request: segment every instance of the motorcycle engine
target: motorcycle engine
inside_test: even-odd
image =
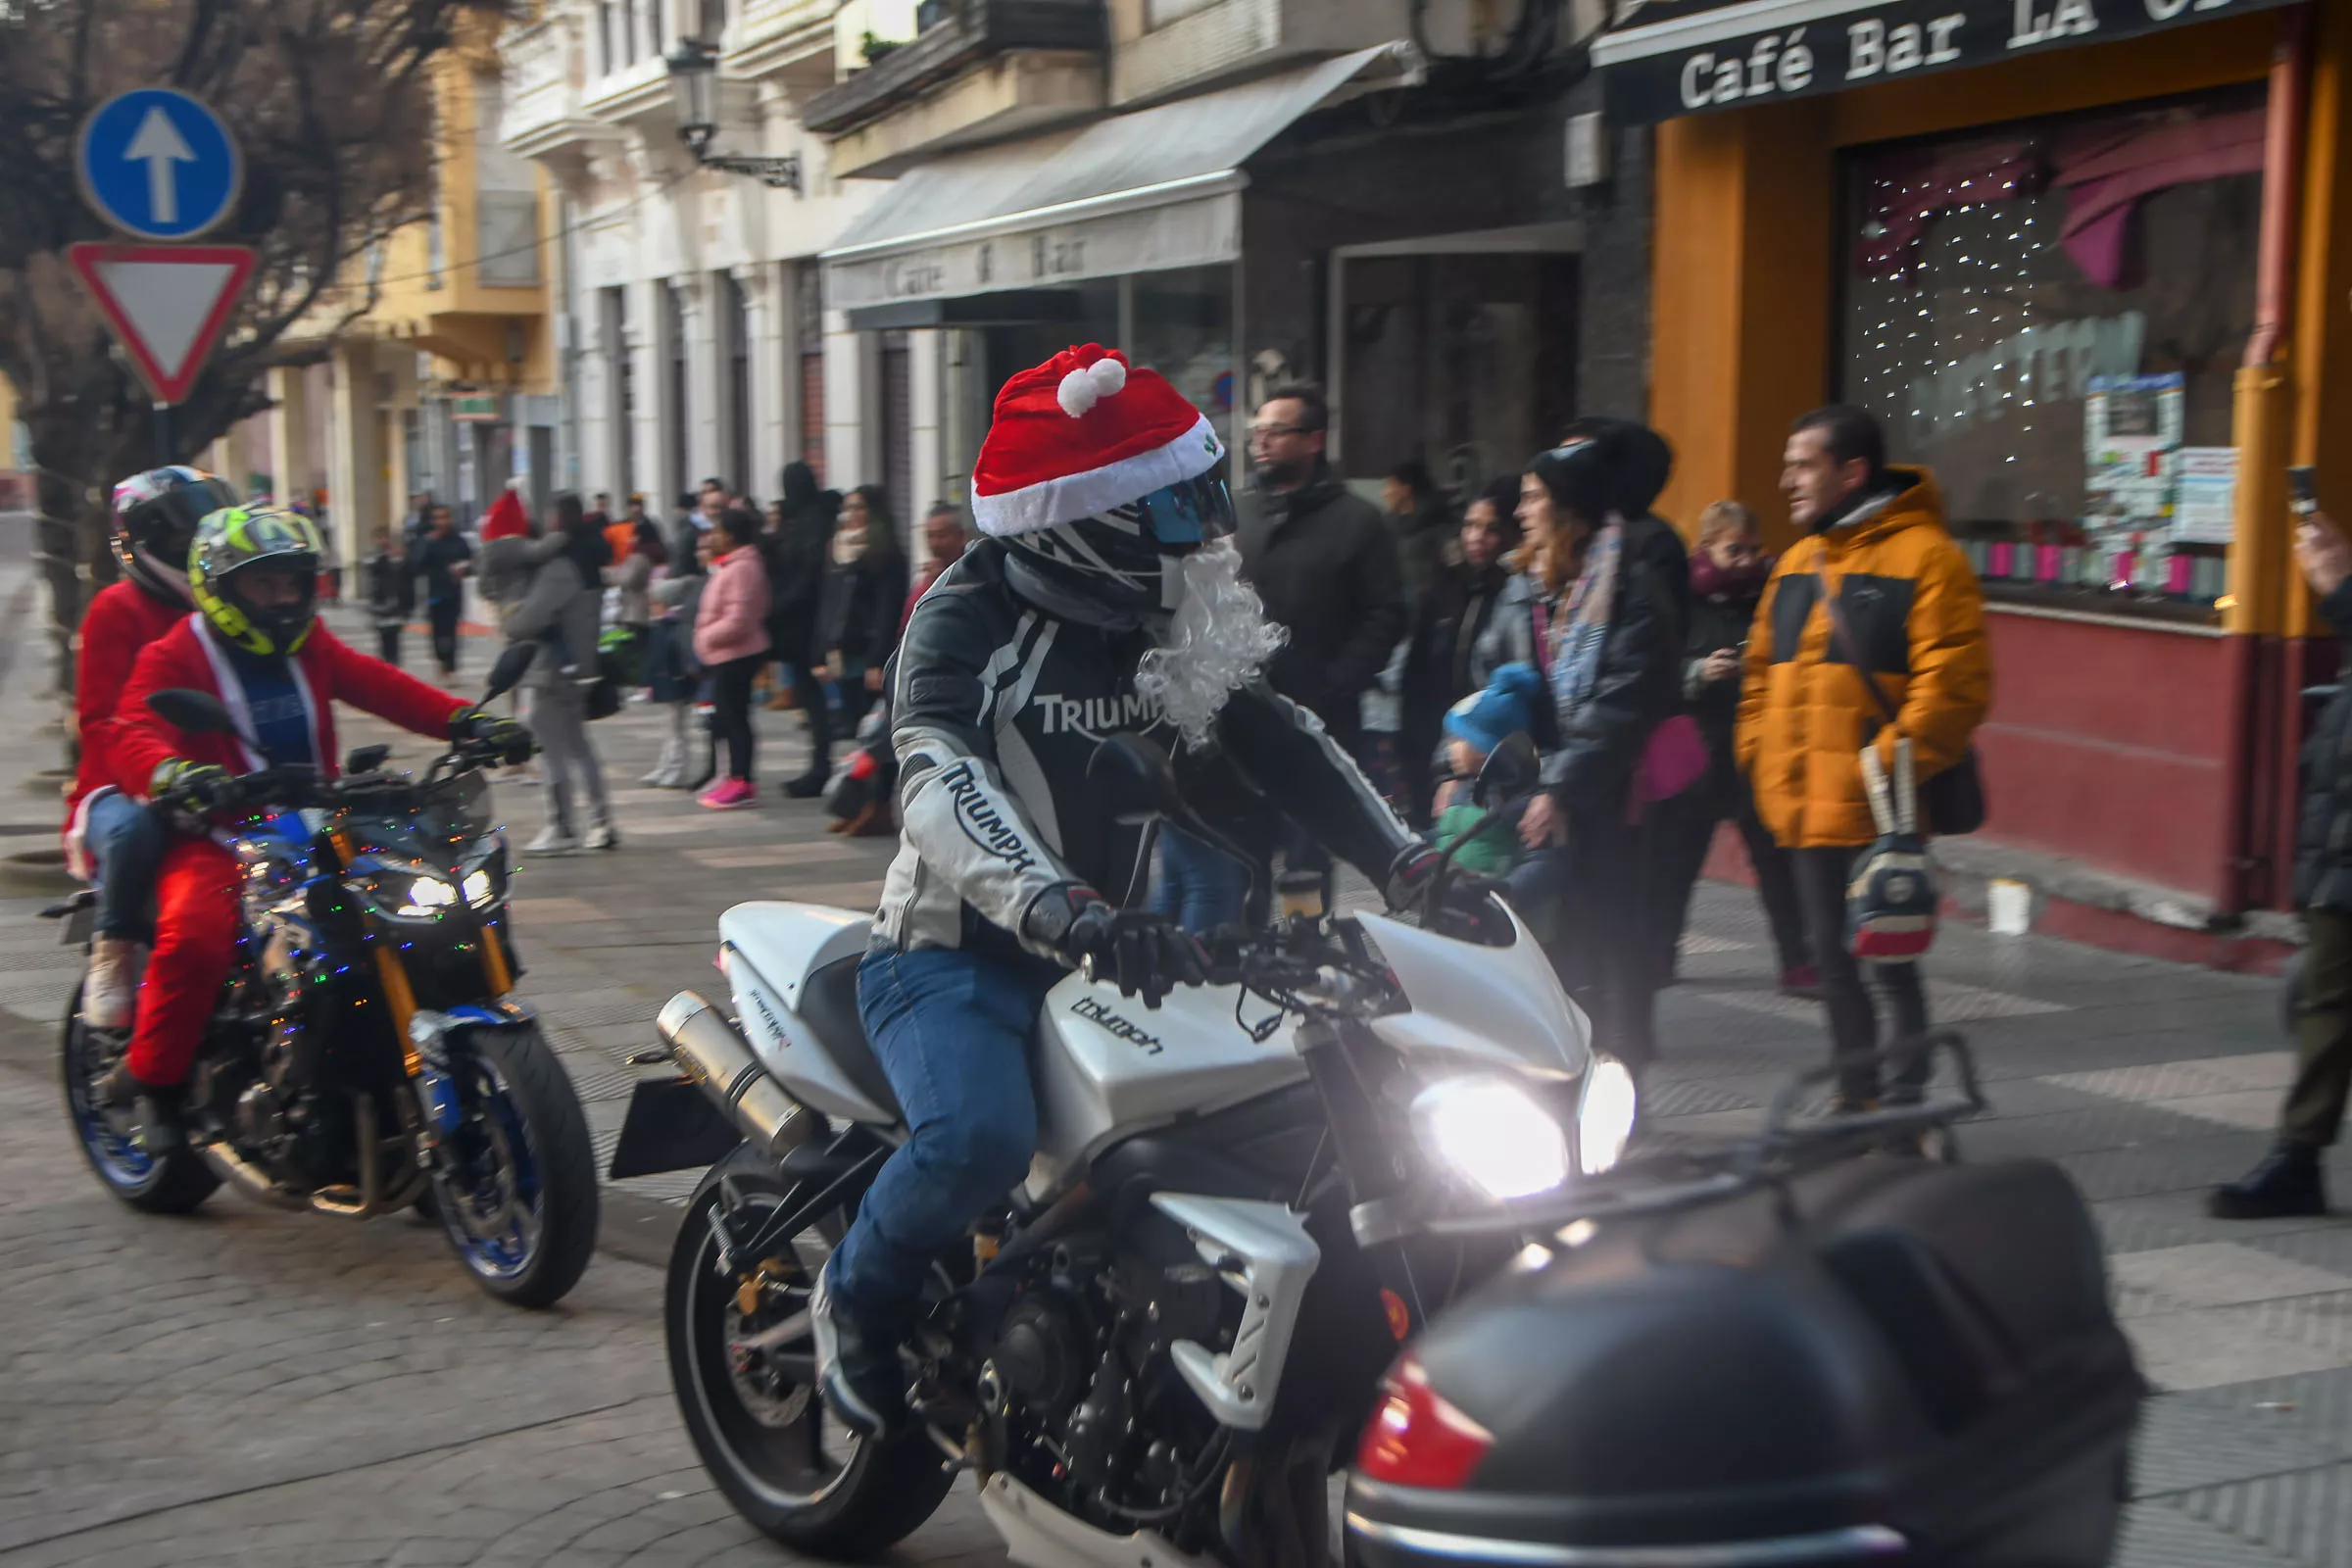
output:
[[[1217,1426],[1175,1369],[1167,1348],[1181,1339],[1228,1349],[1239,1316],[1239,1299],[1202,1262],[1180,1229],[1149,1213],[1123,1232],[1116,1252],[1102,1235],[1074,1235],[1038,1262],[1000,1321],[976,1383],[982,1407],[996,1417],[996,1441],[1008,1468],[1056,1504],[1102,1528],[1129,1534],[1147,1524],[1167,1531],[1217,1467]]]

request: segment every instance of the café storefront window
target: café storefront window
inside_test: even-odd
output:
[[[2206,620],[2225,589],[2237,463],[2231,437],[2233,375],[2253,324],[2265,116],[2262,90],[2252,88],[1857,150],[1845,164],[1844,283],[1838,354],[1841,395],[1881,417],[1892,459],[1934,468],[1949,519],[1991,598],[2158,618]]]

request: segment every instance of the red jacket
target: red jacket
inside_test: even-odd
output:
[[[126,793],[145,798],[156,765],[172,757],[213,763],[240,772],[262,767],[264,760],[236,736],[183,733],[146,709],[146,696],[168,688],[191,688],[218,696],[242,719],[243,694],[234,685],[227,654],[207,634],[199,617],[191,613],[141,655],[121,699],[121,722],[111,754],[114,782]],[[322,624],[316,624],[294,662],[310,712],[314,757],[323,777],[335,777],[340,763],[332,711],[338,700],[416,733],[438,738],[446,735],[451,715],[468,704],[343,644]]]
[[[101,591],[88,605],[79,628],[75,685],[75,716],[79,753],[76,776],[68,803],[69,834],[79,825],[83,802],[119,777],[111,757],[121,725],[119,701],[142,651],[190,616],[185,603],[165,602],[128,580],[121,580]]]

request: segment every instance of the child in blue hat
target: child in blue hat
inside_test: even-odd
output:
[[[1544,693],[1541,675],[1532,663],[1516,662],[1497,667],[1486,688],[1457,702],[1443,720],[1447,765],[1457,781],[1446,787],[1447,803],[1436,818],[1431,839],[1441,850],[1471,834],[1454,860],[1461,869],[1500,877],[1516,866],[1522,853],[1515,810],[1498,811],[1478,827],[1487,810],[1471,802],[1465,781],[1475,778],[1488,756],[1511,735],[1532,729],[1535,704]]]

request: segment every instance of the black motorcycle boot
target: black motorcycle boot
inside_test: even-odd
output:
[[[828,1262],[809,1300],[810,1328],[816,1350],[819,1392],[839,1419],[852,1430],[870,1438],[884,1438],[906,1422],[906,1371],[898,1350],[907,1325],[903,1313],[889,1317],[854,1313],[833,1298]]]
[[[179,1151],[185,1142],[178,1115],[182,1092],[178,1086],[153,1086],[138,1077],[123,1059],[119,1061],[97,1086],[96,1099],[113,1122],[151,1158],[163,1158]]]
[[[791,799],[815,799],[822,794],[831,776],[831,766],[812,766],[808,770],[779,786],[782,793]]]
[[[2252,1219],[2324,1216],[2328,1213],[2320,1147],[2281,1141],[2244,1178],[2213,1189],[2207,1205],[2211,1216],[2224,1219]]]

